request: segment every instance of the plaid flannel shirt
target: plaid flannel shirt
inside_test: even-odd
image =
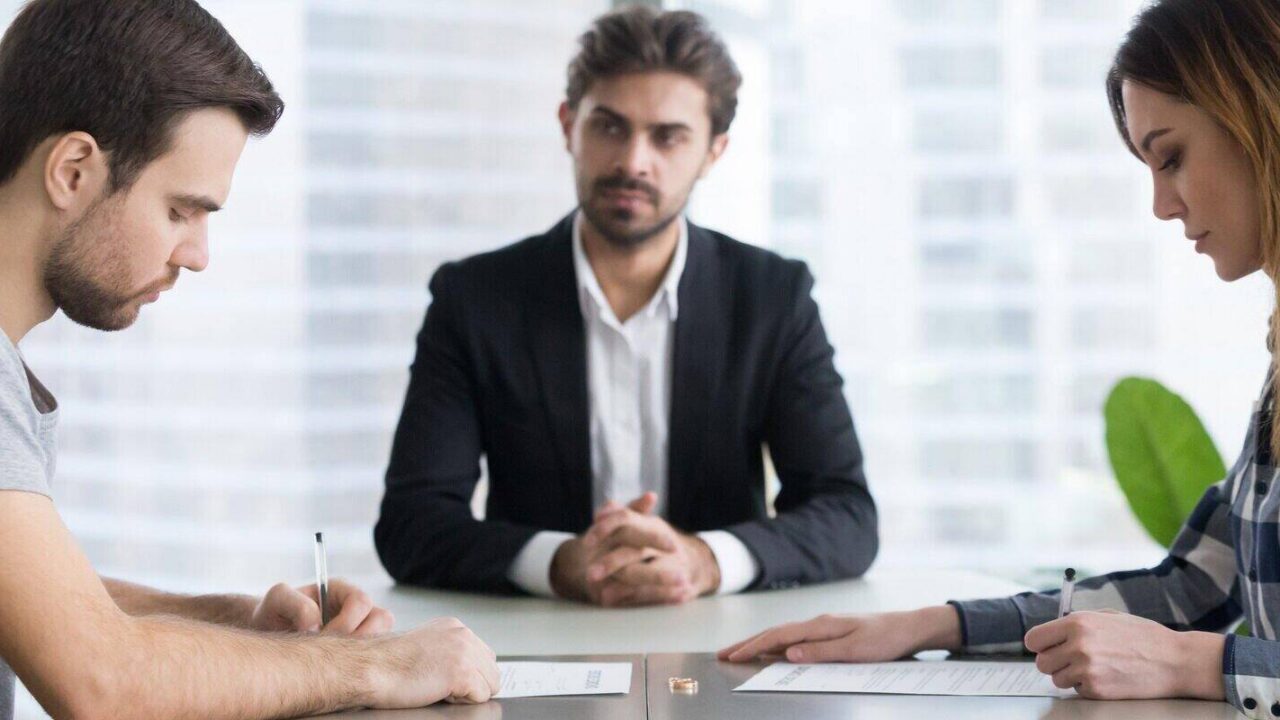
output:
[[[1078,581],[1072,600],[1072,610],[1117,610],[1154,620],[1174,630],[1228,632],[1242,617],[1248,621],[1252,636],[1226,634],[1222,670],[1227,701],[1251,718],[1280,717],[1280,574],[1280,474],[1269,450],[1270,420],[1274,397],[1264,388],[1263,400],[1256,403],[1243,451],[1225,479],[1208,488],[1175,539],[1165,560],[1153,568],[1113,573]],[[1028,629],[1057,618],[1058,591],[1024,593],[1009,598],[950,602],[959,612],[966,653],[1028,652],[1021,641]]]

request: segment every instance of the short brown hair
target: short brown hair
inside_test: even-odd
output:
[[[235,112],[250,134],[265,135],[276,125],[285,105],[262,70],[245,54],[223,26],[193,0],[33,0],[23,8],[0,41],[0,183],[8,182],[39,144],[55,134],[77,131],[89,132],[109,157],[112,191],[129,187],[144,167],[170,149],[173,128],[185,113],[202,108],[225,107]]]
[[[568,66],[567,104],[574,109],[596,80],[633,73],[666,71],[686,75],[700,82],[708,93],[712,135],[726,133],[736,113],[738,92],[742,78],[725,45],[701,15],[687,11],[659,12],[646,5],[635,5],[600,16],[579,39],[580,50]]]

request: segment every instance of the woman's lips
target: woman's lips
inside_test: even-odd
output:
[[[1207,231],[1198,235],[1189,237],[1189,238],[1195,242],[1195,249],[1197,253],[1204,253],[1205,240],[1210,233]]]

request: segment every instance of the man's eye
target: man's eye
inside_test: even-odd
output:
[[[175,209],[171,208],[170,211],[170,218],[172,222],[181,222],[186,219]]]

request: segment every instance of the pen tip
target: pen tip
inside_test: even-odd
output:
[[[1065,571],[1065,578],[1070,581],[1075,579],[1076,571],[1072,568],[1067,568]]]

